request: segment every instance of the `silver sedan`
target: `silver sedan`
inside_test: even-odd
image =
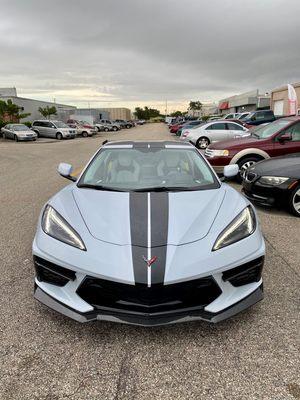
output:
[[[3,138],[12,139],[18,142],[19,141],[36,140],[37,136],[37,135],[34,131],[29,128],[24,124],[6,124],[1,130],[3,137]]]

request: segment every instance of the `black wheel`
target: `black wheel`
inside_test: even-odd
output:
[[[116,132],[118,129],[115,125],[113,128],[113,132],[114,130]]]
[[[289,201],[289,206],[290,212],[294,215],[298,217],[300,217],[300,185],[297,185],[297,186],[293,191],[290,196]]]
[[[100,129],[97,125],[95,128],[98,133],[100,132]]]
[[[19,140],[17,135],[14,135],[14,139],[17,143]]]
[[[88,135],[88,134],[85,130],[83,133],[82,131],[82,136],[85,137],[89,136]]]
[[[63,136],[59,131],[56,135],[56,139],[58,140],[62,140],[63,138]]]
[[[131,128],[131,125],[127,124],[129,125],[126,125],[126,128],[129,129]]]
[[[244,175],[247,169],[255,164],[259,161],[261,160],[261,158],[253,156],[249,157],[246,157],[242,159],[237,163],[239,167],[239,173],[236,178],[236,180],[240,183],[242,182],[243,178]]]
[[[34,131],[37,135],[38,139],[40,136],[39,131],[35,130]]]
[[[34,141],[36,141],[36,138],[31,139]]]
[[[210,143],[209,139],[206,137],[201,137],[197,140],[196,144],[196,148],[201,149],[206,149]]]
[[[104,129],[105,132],[108,132],[109,130],[108,126],[107,128],[106,126]]]
[[[6,136],[4,132],[2,136],[3,136],[3,139],[6,139]]]

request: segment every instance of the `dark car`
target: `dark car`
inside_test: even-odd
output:
[[[119,124],[121,127],[122,128],[130,129],[131,128],[135,125],[133,124],[129,121],[124,120],[120,119],[116,119],[115,122]]]
[[[258,125],[272,122],[276,120],[276,118],[272,110],[263,110],[259,111],[256,111],[251,113],[244,118],[241,118],[241,121],[249,125]]]
[[[273,205],[281,207],[286,205],[292,213],[298,217],[300,217],[300,153],[296,153],[288,156],[278,157],[262,161],[253,166],[246,171],[243,178],[243,193],[252,202],[262,205],[271,206]]]
[[[236,178],[241,182],[242,176],[246,169],[250,167],[259,161],[273,157],[281,156],[299,152],[300,154],[300,117],[292,116],[294,117],[287,117],[274,121],[274,122],[251,131],[251,135],[247,137],[217,142],[208,146],[205,152],[206,157],[217,173],[222,173],[225,166],[229,164],[239,164],[240,175]]]
[[[182,130],[183,129],[187,129],[192,128],[196,126],[198,126],[203,123],[205,122],[201,120],[195,120],[193,121],[188,121],[185,123],[179,126],[179,127],[176,132],[177,137],[178,136],[181,136]]]

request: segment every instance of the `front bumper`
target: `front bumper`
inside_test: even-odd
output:
[[[34,297],[39,301],[53,310],[66,316],[78,322],[84,323],[97,320],[124,323],[142,326],[156,326],[189,321],[202,320],[213,323],[218,323],[233,316],[255,304],[263,299],[263,283],[245,298],[228,308],[217,313],[208,312],[201,307],[195,307],[169,313],[151,314],[135,313],[135,314],[113,309],[106,308],[94,310],[86,313],[81,313],[71,308],[56,300],[45,292],[35,284],[35,292]]]
[[[266,206],[283,206],[288,200],[289,196],[289,192],[288,187],[291,182],[278,186],[269,186],[263,185],[258,182],[248,182],[244,180],[243,185],[242,191],[246,198],[252,202],[259,205]]]
[[[18,137],[18,140],[21,141],[31,141],[36,139],[38,137],[36,136],[30,136],[25,137]]]

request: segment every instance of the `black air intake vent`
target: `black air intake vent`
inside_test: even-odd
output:
[[[264,261],[264,257],[261,257],[239,266],[229,270],[223,272],[222,277],[224,281],[229,281],[233,286],[237,287],[254,282],[258,282],[261,278]]]
[[[76,276],[75,272],[66,268],[57,265],[34,255],[34,267],[35,265],[37,279],[42,282],[53,284],[61,287],[68,283],[71,280],[75,280]]]

